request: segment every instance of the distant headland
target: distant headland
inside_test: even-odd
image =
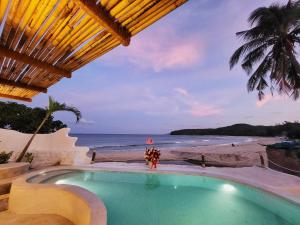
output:
[[[234,125],[217,128],[201,129],[185,129],[172,131],[170,134],[173,135],[215,135],[238,136],[257,136],[266,137],[285,136],[292,139],[300,138],[300,122],[284,122],[284,123],[271,126],[256,125],[244,124],[234,124]]]

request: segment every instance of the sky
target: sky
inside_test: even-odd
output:
[[[235,33],[242,30],[248,29],[247,19],[251,11],[261,6],[269,6],[275,0],[191,0],[148,28],[132,38],[130,46],[126,47],[120,46],[73,73],[72,79],[64,79],[49,89],[48,94],[57,100],[78,107],[82,113],[83,117],[80,123],[76,124],[74,116],[66,112],[54,114],[56,119],[61,119],[71,127],[72,133],[109,133],[114,134],[127,133],[164,134],[176,129],[193,128],[211,128],[229,125],[236,123],[242,123],[271,125],[285,121],[294,121],[299,120],[300,110],[300,103],[284,96],[275,95],[271,96],[268,90],[264,101],[258,101],[257,93],[248,93],[246,88],[247,76],[241,69],[239,65],[230,71],[228,61],[234,51],[242,42],[235,37]],[[48,98],[47,94],[40,94],[26,105],[33,107],[37,106],[42,107],[47,105]]]

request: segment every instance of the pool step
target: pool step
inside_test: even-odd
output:
[[[0,164],[0,212],[8,209],[8,204],[10,189],[13,181],[23,174],[28,172],[29,170],[29,163],[7,163],[5,164]]]
[[[0,164],[0,195],[6,194],[10,192],[11,184],[13,181],[14,180],[25,173],[27,173],[29,170],[29,164],[27,163],[7,163],[5,164]]]
[[[10,192],[11,185],[13,181],[19,177],[18,175],[17,177],[13,177],[4,179],[0,179],[0,195],[6,194]]]
[[[0,180],[0,195],[6,194],[10,192],[10,190],[12,182],[13,179],[11,178],[7,178],[9,179],[4,179]]]
[[[9,208],[8,207],[9,194],[2,194],[4,195],[0,195],[0,212],[5,211]]]

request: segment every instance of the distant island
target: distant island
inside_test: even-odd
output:
[[[300,139],[300,122],[285,122],[277,125],[270,126],[256,125],[256,126],[248,124],[236,124],[229,126],[217,128],[201,129],[185,129],[172,131],[170,134],[173,135],[209,135],[244,136],[255,136],[268,137],[283,136],[287,137],[291,139]]]

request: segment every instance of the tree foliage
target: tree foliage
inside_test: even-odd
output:
[[[247,124],[236,124],[229,126],[212,129],[188,129],[172,131],[170,135],[215,135],[238,136],[261,136],[266,137],[285,136],[291,139],[300,139],[300,122],[287,122],[286,122],[272,126],[255,126]]]
[[[65,103],[60,103],[56,101],[50,96],[49,95],[49,100],[48,105],[45,109],[46,112],[44,117],[37,128],[36,127],[35,131],[29,140],[20,154],[17,159],[16,162],[21,162],[26,153],[35,137],[44,126],[45,124],[52,115],[54,113],[60,111],[65,111],[73,113],[76,117],[76,122],[79,122],[82,116],[80,111],[75,107],[66,105]]]
[[[46,117],[47,110],[42,108],[37,107],[33,108],[28,107],[25,105],[12,102],[0,102],[0,128],[9,128],[20,132],[27,133],[34,133],[37,128],[42,121]],[[50,116],[47,120],[44,125],[40,130],[39,133],[51,133],[68,126],[59,120],[54,120],[53,116]]]
[[[248,19],[251,28],[237,33],[237,37],[241,38],[245,43],[235,51],[230,60],[230,68],[233,68],[243,56],[241,66],[249,76],[247,87],[249,92],[256,90],[258,91],[259,100],[263,98],[265,88],[270,87],[272,92],[276,88],[280,94],[286,94],[293,97],[295,100],[299,98],[300,92],[300,65],[297,59],[297,52],[300,42],[300,0],[294,1],[290,1],[285,5],[281,5],[277,3],[273,4],[269,7],[261,7],[253,11]]]

